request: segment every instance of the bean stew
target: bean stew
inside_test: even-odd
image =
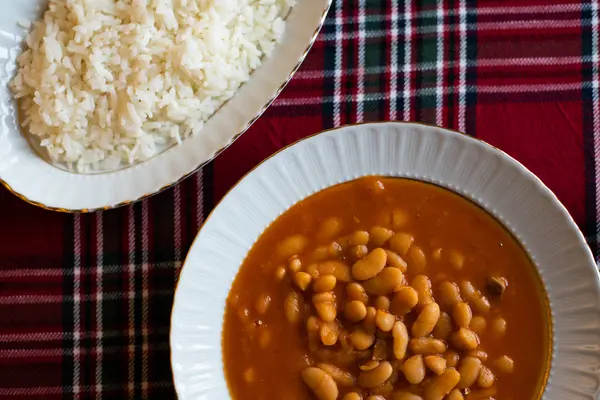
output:
[[[369,177],[328,188],[296,204],[276,220],[255,243],[241,267],[228,296],[224,321],[223,352],[226,379],[233,399],[286,400],[443,400],[524,400],[540,398],[549,371],[551,334],[548,302],[538,274],[522,247],[495,219],[473,203],[452,192],[430,184],[406,179]]]

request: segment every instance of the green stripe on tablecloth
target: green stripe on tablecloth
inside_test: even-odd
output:
[[[366,70],[380,66],[386,66],[388,55],[388,40],[379,40],[375,41],[368,39],[368,32],[374,30],[386,29],[387,25],[386,20],[379,20],[364,25],[367,38],[365,41],[365,55],[364,59],[363,70]],[[386,101],[382,96],[380,99],[370,102],[363,102],[364,121],[375,121],[384,119],[386,112]],[[364,94],[379,93],[385,93],[387,84],[386,80],[386,74],[369,74],[365,72],[363,77],[364,81]],[[388,2],[383,0],[372,0],[368,2],[368,15],[385,15],[388,11]]]
[[[464,116],[465,122],[465,133],[475,136],[476,132],[477,123],[476,119],[477,115],[476,109],[477,101],[477,85],[478,81],[477,74],[477,62],[478,58],[477,51],[477,28],[472,29],[476,33],[470,33],[467,31],[466,39],[467,43],[466,59],[464,61],[466,65],[466,87],[470,89],[466,91],[466,115]],[[466,18],[467,26],[477,27],[477,13],[467,13]],[[467,0],[467,10],[477,6],[477,0]]]
[[[594,55],[598,56],[598,49],[593,45],[595,44],[593,28],[591,22],[593,16],[591,7],[587,7],[582,9],[581,17],[583,22],[582,25],[581,48],[583,60],[581,64],[582,84],[582,107],[584,143],[588,149],[593,149],[600,144],[594,142],[594,90],[591,84],[594,80],[594,65],[593,61]],[[594,151],[587,152],[584,160],[585,164],[586,183],[585,188],[585,212],[587,217],[584,229],[584,233],[593,252],[597,261],[599,261],[598,246],[597,236],[600,231],[600,221],[598,221],[597,196],[598,187],[595,166],[599,160],[595,160]]]
[[[323,66],[324,70],[333,72],[333,74],[324,76],[322,83],[322,89],[323,97],[334,95],[336,87],[337,73],[342,72],[336,70],[336,62],[341,63],[336,54],[336,40],[332,41],[324,41],[324,55]],[[323,112],[323,128],[328,129],[335,126],[335,115],[338,111],[336,102],[322,102]],[[321,35],[341,35],[342,26],[339,24],[325,24],[322,29]],[[335,1],[329,12],[328,20],[335,20],[338,15],[341,15],[341,10],[343,5],[343,1]]]

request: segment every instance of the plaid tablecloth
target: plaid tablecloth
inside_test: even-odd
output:
[[[489,0],[423,0],[408,2],[396,0],[336,0],[319,38],[299,72],[266,114],[241,138],[213,162],[176,187],[133,206],[91,215],[68,215],[45,211],[27,204],[0,188],[0,398],[174,398],[170,367],[168,333],[174,286],[185,255],[205,216],[232,185],[252,167],[283,146],[323,129],[360,121],[395,120],[423,121],[460,130],[496,145],[525,164],[553,190],[570,211],[598,256],[600,193],[599,1]]]

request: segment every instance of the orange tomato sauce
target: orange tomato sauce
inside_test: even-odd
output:
[[[469,282],[490,300],[491,308],[481,315],[488,325],[478,336],[487,357],[483,363],[495,374],[493,400],[526,400],[540,398],[549,368],[551,335],[548,302],[539,276],[523,248],[500,223],[478,206],[461,196],[435,185],[407,179],[369,177],[328,188],[299,202],[274,221],[265,231],[247,255],[230,290],[224,318],[223,355],[226,379],[233,399],[284,400],[316,399],[315,394],[302,380],[302,371],[324,361],[343,369],[356,377],[361,373],[358,365],[370,357],[368,351],[349,353],[341,349],[341,339],[333,346],[310,346],[305,321],[307,315],[315,315],[310,286],[304,292],[298,288],[290,268],[290,255],[280,252],[283,240],[297,234],[305,240],[300,252],[292,255],[302,263],[301,272],[324,259],[336,259],[351,266],[360,256],[361,249],[349,243],[347,238],[355,231],[369,231],[376,226],[410,234],[425,257],[425,266],[419,273],[430,278],[434,300],[439,297],[438,288],[442,282]],[[402,372],[402,362],[390,355],[390,362],[399,369],[383,394],[359,386],[343,387],[338,384],[340,400],[348,392],[360,393],[363,399],[376,393],[390,400],[400,391],[406,390],[421,396],[435,376],[429,370],[422,386],[408,383]],[[301,323],[289,323],[284,303],[292,290],[304,297]],[[343,306],[349,301],[344,287],[349,284],[338,279],[335,290],[339,324],[345,330],[353,330],[353,325],[344,320]],[[501,276],[508,284],[499,299],[486,293],[491,276]],[[506,373],[497,370],[493,360],[508,355],[514,362],[514,372]],[[407,286],[415,276],[416,261],[404,254],[407,265],[404,277]],[[480,399],[487,392],[475,385],[461,392],[466,399]],[[323,233],[324,223],[332,218],[339,222],[333,238]],[[506,332],[500,335],[493,330],[499,317],[506,322]],[[324,254],[317,249],[329,248],[333,240],[338,242],[337,250]],[[414,315],[398,316],[399,320],[414,321],[418,313]],[[376,337],[391,340],[386,332],[379,332]],[[367,305],[374,306],[375,298],[371,295]],[[371,252],[374,246],[367,244],[366,249]],[[460,353],[462,361],[467,351]]]

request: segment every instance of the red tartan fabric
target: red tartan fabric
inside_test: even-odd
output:
[[[493,144],[524,163],[556,193],[580,226],[596,256],[600,205],[599,1],[485,0],[425,0],[404,2],[397,0],[336,0],[318,40],[300,70],[277,100],[251,129],[214,161],[176,187],[137,204],[93,215],[68,215],[44,211],[21,201],[0,188],[0,398],[148,398],[165,399],[174,397],[169,360],[168,332],[174,287],[184,256],[205,217],[229,188],[256,164],[282,147],[321,130],[353,122],[387,120],[411,120],[436,124],[463,131]]]

